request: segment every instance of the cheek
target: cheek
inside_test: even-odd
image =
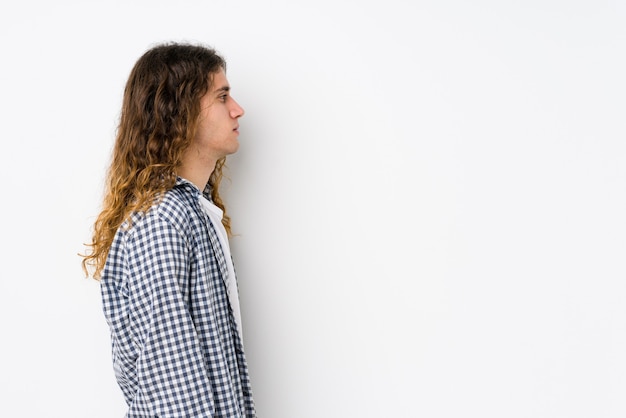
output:
[[[205,142],[209,141],[214,135],[214,126],[209,119],[205,119],[201,121],[198,127],[198,130],[196,134],[196,138],[201,142]]]

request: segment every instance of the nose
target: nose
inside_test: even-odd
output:
[[[231,96],[231,106],[230,113],[231,117],[235,119],[240,117],[244,115],[244,110]]]

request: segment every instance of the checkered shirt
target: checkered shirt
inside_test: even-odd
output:
[[[123,224],[116,233],[102,274],[101,289],[104,314],[111,331],[113,369],[129,407],[126,418],[152,417],[169,418],[232,417],[256,417],[247,366],[243,347],[229,303],[224,279],[228,271],[216,231],[199,204],[200,190],[185,179],[178,179],[174,188],[166,193],[163,199],[146,213],[133,215],[130,223]]]

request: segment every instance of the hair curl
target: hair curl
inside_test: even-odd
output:
[[[145,211],[168,190],[174,186],[177,178],[176,171],[182,160],[183,154],[194,138],[200,111],[200,99],[212,87],[213,75],[226,67],[225,60],[212,49],[201,45],[169,43],[157,45],[145,52],[134,65],[125,87],[121,112],[111,163],[107,172],[102,210],[95,223],[91,244],[86,244],[91,250],[82,256],[82,268],[89,277],[89,268],[93,267],[93,278],[99,280],[116,231],[133,212]],[[229,235],[231,234],[230,221],[218,191],[225,159],[218,161],[207,185],[214,203],[224,211],[223,223]]]

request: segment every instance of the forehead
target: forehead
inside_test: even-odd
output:
[[[218,72],[213,74],[212,77],[212,86],[211,91],[214,92],[221,91],[229,88],[229,84],[225,73],[223,69],[220,69]]]

